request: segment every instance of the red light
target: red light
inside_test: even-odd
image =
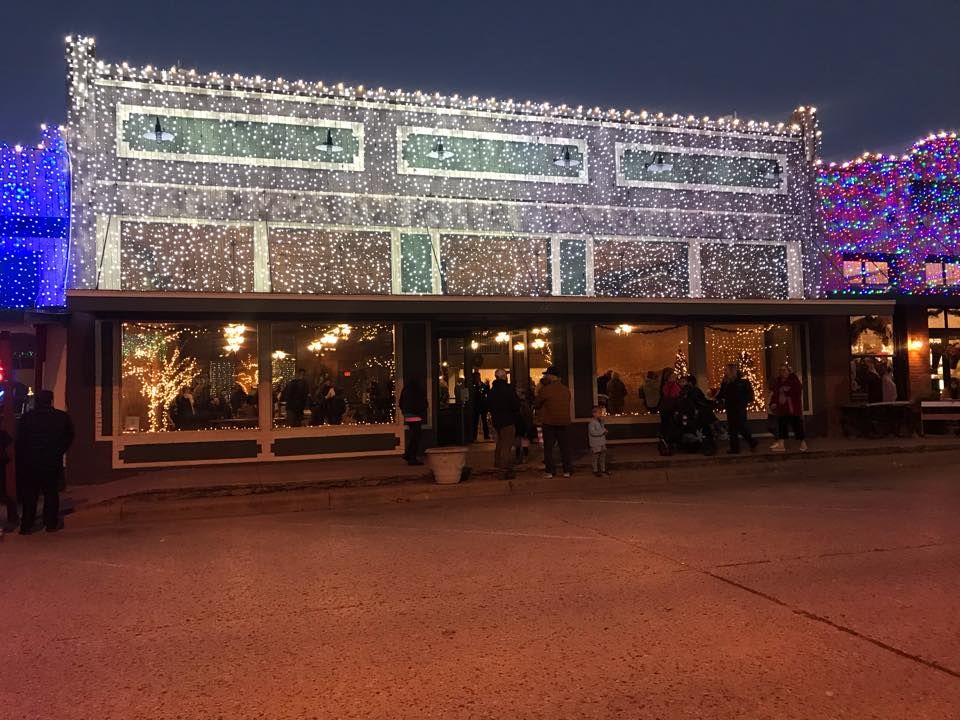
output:
[[[351,375],[351,371],[344,371],[343,374],[344,377],[350,377]]]

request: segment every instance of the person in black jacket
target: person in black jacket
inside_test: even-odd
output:
[[[743,377],[736,364],[732,363],[727,365],[721,387],[717,394],[715,399],[723,404],[727,417],[729,441],[730,445],[729,454],[736,454],[740,452],[739,440],[741,435],[745,439],[752,451],[756,449],[758,442],[752,437],[747,420],[747,409],[754,400],[754,392],[751,383]]]
[[[428,409],[428,403],[426,394],[419,380],[415,377],[406,379],[400,395],[399,406],[404,418],[404,422],[408,431],[407,436],[406,450],[403,457],[409,465],[422,465],[419,456],[422,423],[426,420]]]
[[[506,370],[501,368],[496,370],[495,379],[486,398],[486,404],[496,435],[495,460],[495,467],[501,471],[505,479],[512,478],[514,457],[513,448],[520,406],[518,397],[514,388],[507,380],[508,374]]]
[[[309,387],[306,378],[306,372],[303,368],[299,368],[295,378],[289,381],[283,392],[283,398],[286,403],[286,411],[288,424],[295,427],[300,427],[303,423],[305,410],[309,397]]]
[[[15,525],[19,522],[19,516],[17,503],[15,497],[7,496],[6,489],[6,471],[10,461],[10,448],[13,444],[13,438],[6,432],[4,428],[0,427],[0,497],[6,509],[6,524],[9,529],[14,529]]]
[[[32,533],[36,518],[38,496],[42,493],[44,498],[43,513],[44,524],[48,532],[55,532],[61,528],[59,517],[59,492],[63,477],[63,459],[74,438],[73,425],[66,412],[52,408],[53,394],[49,389],[37,392],[35,409],[25,414],[20,421],[15,438],[15,455],[18,493],[23,506],[20,533],[26,535]]]

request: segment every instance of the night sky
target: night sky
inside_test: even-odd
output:
[[[736,112],[742,118],[779,122],[801,103],[818,106],[826,159],[842,160],[865,151],[899,152],[930,131],[960,128],[960,0],[850,0],[703,2],[667,0],[500,2],[399,2],[392,0],[299,3],[243,0],[210,3],[169,0],[134,2],[31,2],[8,0],[2,13],[3,39],[0,43],[0,141],[36,143],[41,122],[62,122],[65,106],[63,37],[70,32],[95,36],[100,59],[166,68],[176,63],[201,70],[451,93],[716,117]]]

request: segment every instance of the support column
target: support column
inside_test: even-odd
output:
[[[66,377],[67,355],[67,328],[56,323],[46,326],[46,358],[43,376],[43,385],[37,382],[38,387],[51,390],[54,395],[54,407],[66,409]]]
[[[12,356],[11,333],[3,330],[0,334],[0,371],[2,375],[0,379],[0,385],[5,393],[5,400],[2,410],[2,427],[12,438],[15,434],[14,423],[14,411],[13,404],[14,388],[12,366]],[[8,456],[11,462],[7,463],[2,480],[5,488],[5,496],[9,498],[16,498],[16,492],[14,477],[14,456],[12,444],[8,449]]]
[[[804,294],[802,264],[800,254],[800,245],[796,242],[788,242],[786,245],[786,254],[788,289],[788,299],[803,299]]]
[[[928,322],[926,308],[922,306],[910,306],[902,305],[896,308],[894,317],[895,335],[900,337],[901,341],[896,349],[896,355],[906,361],[898,369],[901,373],[896,378],[901,399],[914,401],[922,399],[930,399],[933,394],[931,383],[931,370]]]
[[[258,373],[258,421],[262,440],[260,453],[261,457],[270,456],[271,452],[270,445],[271,433],[273,426],[272,352],[271,323],[266,321],[259,321],[257,325]]]
[[[253,228],[254,258],[254,292],[261,293],[271,293],[271,283],[269,249],[268,231],[267,222],[255,222]]]
[[[688,244],[688,275],[689,297],[694,298],[702,297],[701,278],[701,242],[696,240],[691,240]]]

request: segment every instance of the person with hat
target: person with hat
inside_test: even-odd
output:
[[[571,391],[560,381],[560,373],[556,367],[552,366],[546,370],[534,404],[541,422],[543,431],[543,447],[546,478],[552,478],[555,473],[555,465],[552,452],[554,443],[559,447],[563,476],[568,478],[572,473],[572,465],[568,437],[568,428],[571,422]]]
[[[55,532],[61,528],[59,513],[59,492],[63,479],[63,468],[64,456],[74,438],[73,424],[66,412],[53,408],[53,392],[41,389],[36,395],[35,408],[23,415],[18,426],[15,441],[15,451],[17,490],[22,504],[20,534],[27,535],[33,532],[39,495],[43,495],[43,520],[47,532]]]

